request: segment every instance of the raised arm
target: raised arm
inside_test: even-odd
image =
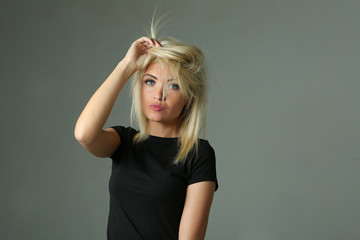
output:
[[[116,149],[120,143],[120,139],[116,132],[111,128],[104,130],[102,130],[110,114],[117,97],[123,87],[127,81],[137,70],[148,49],[153,46],[160,46],[158,43],[146,37],[142,37],[134,42],[129,49],[125,57],[121,60],[113,71],[97,90],[90,99],[77,120],[74,131],[74,135],[78,142],[92,154],[98,157],[109,157]]]

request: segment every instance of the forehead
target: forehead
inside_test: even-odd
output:
[[[153,75],[154,76],[159,79],[173,79],[174,77],[168,65],[164,64],[161,64],[157,62],[152,62],[147,68],[144,73],[144,75],[149,74]]]

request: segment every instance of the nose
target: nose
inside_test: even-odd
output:
[[[154,90],[154,93],[153,98],[156,100],[161,100],[159,101],[165,100],[166,94],[165,92],[164,94],[164,86],[159,84]]]

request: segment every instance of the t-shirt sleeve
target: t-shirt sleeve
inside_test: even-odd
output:
[[[116,125],[118,126],[111,126],[111,128],[115,129],[118,134],[120,137],[120,141],[121,141],[120,145],[116,151],[110,157],[112,160],[117,159],[117,157],[119,153],[123,148],[132,144],[132,140],[137,131],[131,127],[126,127],[120,126]]]
[[[214,150],[211,146],[206,140],[202,140],[199,145],[199,150],[198,155],[191,164],[191,169],[189,178],[188,183],[189,185],[195,183],[203,181],[214,181],[216,185],[215,190],[215,192],[218,188],[218,184],[216,170],[216,159]]]

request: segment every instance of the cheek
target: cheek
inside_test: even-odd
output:
[[[177,111],[181,112],[183,109],[185,105],[185,101],[183,97],[180,95],[173,99],[174,105],[176,105],[176,107]]]

